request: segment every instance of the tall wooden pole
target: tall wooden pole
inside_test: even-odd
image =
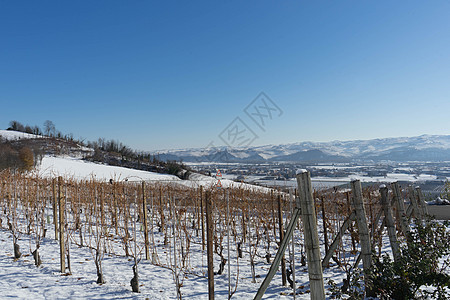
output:
[[[296,285],[296,281],[295,262],[295,240],[293,236],[292,235],[291,246],[291,259],[290,257],[292,276],[292,283],[293,295],[293,299],[296,300],[296,289],[297,291]],[[295,200],[292,191],[291,187],[289,190],[290,209],[291,213],[291,218],[294,218],[294,212],[293,205],[295,204]]]
[[[393,251],[394,260],[397,261],[399,257],[400,252],[399,247],[399,243],[397,237],[396,231],[392,214],[389,201],[388,200],[388,191],[387,187],[383,185],[380,188],[381,199],[381,203],[385,217],[385,222],[388,232],[390,242],[392,251]]]
[[[226,196],[227,210],[226,214],[227,234],[227,249],[228,269],[228,299],[231,299],[232,294],[231,293],[231,269],[230,250],[230,216],[229,197],[229,189],[227,189],[226,192]]]
[[[212,206],[212,201],[211,197],[210,192],[207,192],[205,201],[206,203],[206,216],[207,238],[207,253],[208,275],[208,290],[209,300],[214,300],[214,276],[213,253],[213,229],[212,210],[211,212]]]
[[[365,274],[364,279],[365,280],[366,296],[368,297],[372,296],[372,294],[367,274],[371,268],[372,262],[371,258],[372,256],[371,247],[371,243],[364,205],[361,184],[359,180],[355,180],[351,182],[351,186],[353,195],[352,200],[356,213],[356,217],[360,240],[361,250],[361,257],[363,262],[363,266]]]
[[[424,200],[423,195],[423,194],[420,187],[416,187],[415,190],[416,190],[417,200],[418,204],[422,211],[422,216],[424,217],[429,214],[427,205]]]
[[[204,217],[204,209],[203,192],[203,186],[200,186],[200,198],[201,222],[201,226],[202,244],[202,249],[204,252],[205,248],[205,234]]]
[[[312,192],[310,174],[308,171],[304,171],[297,174],[297,179],[301,210],[301,215],[304,228],[304,234],[306,251],[307,255],[309,276],[311,293],[311,299],[325,299],[325,295],[323,279],[322,266],[320,254],[320,247],[318,235],[316,214],[315,211],[315,205]]]
[[[408,187],[409,197],[411,202],[410,207],[412,204],[413,209],[413,213],[416,218],[417,219],[421,220],[423,219],[422,212],[421,208],[419,208],[419,205],[417,200],[416,193],[415,189],[411,186]]]
[[[144,234],[145,254],[145,259],[148,260],[150,259],[149,246],[149,242],[148,225],[147,208],[147,204],[145,192],[145,183],[146,182],[142,181],[142,192],[143,212],[143,218]]]
[[[58,217],[58,201],[59,197],[57,194],[56,183],[56,179],[53,179],[52,182],[53,203],[53,220],[55,232],[55,240],[58,240],[59,238],[58,226],[59,222]]]
[[[118,234],[118,216],[117,218],[118,211],[118,207],[116,193],[116,187],[115,182],[112,183],[113,195],[113,205],[114,217],[113,215],[114,220],[115,232],[117,236]]]
[[[284,236],[283,220],[282,203],[281,196],[279,193],[277,197],[278,211],[278,217],[280,241],[280,246]],[[284,254],[281,260],[281,264],[282,282],[283,287],[287,284],[286,267],[285,257]]]
[[[407,217],[405,209],[404,202],[402,196],[401,191],[399,187],[398,182],[395,182],[391,184],[392,192],[393,190],[394,203],[398,213],[399,218],[398,222],[400,226],[402,232],[405,237],[409,231],[409,225],[408,227]]]
[[[327,228],[326,224],[327,222],[327,218],[325,212],[324,198],[325,197],[321,196],[321,201],[322,219],[322,223],[323,227],[324,237],[325,253],[328,253],[329,248],[328,241]]]
[[[65,273],[65,240],[64,236],[65,226],[64,214],[65,206],[65,200],[61,189],[63,184],[63,182],[62,177],[58,177],[58,193],[59,215],[59,230],[60,252],[60,269],[61,273]]]

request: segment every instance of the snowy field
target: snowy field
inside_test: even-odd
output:
[[[36,241],[33,235],[19,234],[18,244],[23,255],[20,259],[14,260],[12,234],[2,226],[0,230],[0,280],[1,298],[40,299],[177,299],[174,276],[174,245],[182,245],[183,241],[170,239],[168,245],[163,244],[164,235],[156,230],[157,224],[150,227],[155,229],[152,234],[155,240],[155,252],[154,261],[142,260],[139,265],[139,278],[141,294],[132,293],[130,285],[133,261],[132,257],[126,257],[121,242],[116,239],[106,243],[107,252],[102,263],[106,283],[100,285],[96,283],[97,276],[94,261],[94,252],[87,247],[80,247],[77,234],[72,234],[68,244],[70,258],[71,274],[60,274],[59,242],[54,239],[53,223],[46,222],[47,236],[41,240],[39,250],[42,260],[42,266],[36,267],[31,253],[35,248]],[[268,271],[270,266],[263,258],[256,257],[255,268],[256,282],[252,282],[250,258],[248,246],[243,246],[243,258],[237,260],[236,243],[232,242],[230,249],[231,290],[237,289],[232,299],[252,299]],[[191,246],[188,266],[181,271],[176,271],[182,282],[181,292],[184,299],[208,299],[206,251],[202,250],[198,238],[195,244],[195,240]],[[301,230],[297,229],[294,235],[295,243],[294,257],[297,291],[296,299],[309,299],[309,288],[307,266],[301,266],[302,248],[303,243]],[[281,286],[281,274],[279,270],[266,293],[264,299],[292,299],[292,289]],[[227,265],[223,274],[215,276],[215,291],[216,299],[226,299],[228,294],[228,282]],[[324,272],[325,284],[330,278],[340,283],[346,274],[333,262]],[[215,271],[217,271],[221,260],[214,254]],[[265,252],[264,245],[260,245],[257,250],[262,256]],[[142,243],[142,231],[137,231],[137,239]],[[89,232],[84,232],[85,244],[89,239]],[[47,221],[51,220],[51,211],[47,210]],[[20,222],[19,227],[25,232],[26,225]],[[353,263],[357,257],[348,258],[348,262]],[[272,256],[276,251],[276,246],[272,244]],[[4,225],[7,219],[2,215]],[[290,258],[288,250],[285,255]],[[225,248],[225,256],[229,253]],[[143,258],[142,252],[139,257]],[[236,276],[238,280],[236,287]]]
[[[138,182],[142,181],[151,182],[156,182],[180,185],[188,187],[210,187],[216,185],[218,180],[215,178],[195,173],[190,176],[188,180],[182,180],[176,176],[121,167],[101,164],[85,161],[79,157],[63,156],[50,156],[46,155],[42,160],[41,164],[37,169],[37,174],[44,177],[53,178],[60,176],[67,178],[72,178],[76,180],[86,180],[93,179],[101,181],[108,181],[112,179],[117,182],[121,181]],[[225,178],[220,180],[223,188],[233,187],[237,188],[242,187],[248,189],[254,189],[267,191],[268,189],[244,183],[239,183]]]
[[[130,286],[133,260],[124,256],[119,244],[111,246],[113,253],[106,254],[102,264],[106,284],[96,284],[97,275],[92,252],[87,247],[79,247],[73,241],[70,245],[71,275],[59,273],[59,243],[53,239],[54,235],[51,231],[51,224],[47,224],[49,235],[41,241],[40,253],[43,263],[41,267],[36,267],[31,253],[34,248],[35,240],[24,234],[20,235],[19,243],[23,256],[15,262],[13,254],[12,234],[3,228],[0,231],[0,288],[2,292],[2,298],[39,299],[177,299],[173,272],[166,265],[171,263],[172,256],[171,247],[162,245],[162,237],[157,237],[159,266],[143,259],[139,265],[139,277],[141,294],[133,293]],[[262,259],[256,261],[256,282],[252,283],[249,255],[244,247],[244,257],[237,262],[236,250],[234,246],[231,255],[231,284],[233,290],[236,284],[236,273],[239,277],[236,292],[231,299],[252,299],[271,266]],[[190,270],[186,270],[181,289],[183,299],[208,299],[206,255],[206,251],[202,251],[200,245],[194,243]],[[295,235],[296,244],[295,261],[297,293],[296,299],[309,299],[309,288],[307,267],[301,265],[301,256],[302,234],[298,231]],[[263,299],[293,299],[292,289],[281,286],[281,272],[277,272]],[[228,276],[226,271],[221,275],[215,275],[215,299],[226,299],[228,294]],[[330,267],[324,270],[324,281],[327,289],[329,279],[333,279],[339,284],[346,275],[335,263],[331,263]],[[215,255],[215,271],[221,262]],[[348,259],[350,263],[355,261],[356,257]],[[264,253],[262,246],[259,252]],[[329,297],[330,292],[326,291]]]
[[[44,138],[43,136],[35,135],[22,132],[6,130],[0,130],[0,137],[1,137],[7,140],[14,140],[27,139],[40,138]]]
[[[126,168],[106,165],[85,161],[78,157],[73,157],[67,156],[63,157],[45,156],[37,170],[39,175],[52,178],[60,176],[67,178],[71,178],[79,180],[86,180],[93,179],[101,181],[108,181],[112,179],[115,181],[161,181],[165,182],[174,181],[181,181],[177,176],[162,174]]]

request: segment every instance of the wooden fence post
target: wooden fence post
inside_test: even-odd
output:
[[[424,217],[429,214],[427,205],[424,200],[422,192],[420,187],[416,187],[415,190],[416,190],[417,200],[418,204],[422,211],[422,216]]]
[[[142,181],[142,191],[143,211],[143,218],[144,234],[145,254],[145,259],[148,260],[150,259],[149,246],[149,241],[148,226],[147,207],[147,203],[145,193],[145,183],[146,182]]]
[[[415,217],[416,219],[423,220],[422,211],[419,207],[416,196],[416,192],[414,188],[411,186],[409,186],[408,189],[410,201],[410,208],[412,204],[412,213]]]
[[[352,199],[353,203],[356,213],[356,217],[359,235],[360,239],[361,251],[361,257],[363,262],[365,286],[366,296],[368,297],[372,296],[372,292],[370,289],[369,282],[367,274],[372,264],[371,255],[372,257],[371,246],[371,242],[367,222],[363,199],[362,192],[361,184],[359,180],[355,180],[351,182],[351,186],[353,195]]]
[[[292,236],[291,243],[291,247],[290,266],[292,274],[292,279],[293,299],[295,300],[296,298],[296,285],[295,258],[295,240]],[[295,201],[294,197],[292,193],[292,188],[289,188],[289,199],[291,215],[291,218],[294,218],[294,212],[293,205],[295,205]]]
[[[113,208],[114,214],[113,219],[114,217],[114,221],[115,231],[116,235],[118,235],[118,220],[117,216],[118,212],[118,206],[116,192],[116,183],[114,182],[112,182],[113,196],[113,203],[114,207]]]
[[[205,248],[205,234],[204,217],[204,211],[203,194],[203,186],[200,186],[200,198],[201,222],[201,226],[202,244],[202,249],[204,252]]]
[[[394,261],[397,261],[399,257],[400,252],[399,247],[399,243],[397,237],[396,231],[392,215],[390,205],[388,198],[388,190],[386,186],[382,185],[381,187],[380,185],[381,202],[382,208],[384,212],[385,218],[385,222],[388,232],[390,243],[394,258]]]
[[[322,218],[322,222],[324,234],[325,254],[326,253],[328,253],[329,248],[328,241],[327,228],[326,224],[327,222],[327,218],[325,213],[324,200],[324,196],[321,196],[321,204]]]
[[[354,219],[349,225],[349,229],[351,237],[352,249],[354,251],[356,251],[356,243],[354,233],[353,221],[356,220],[356,212],[354,218]],[[350,196],[350,192],[348,191],[344,194],[346,194],[346,196],[348,211],[349,215],[353,213],[352,208]]]
[[[162,186],[160,186],[159,189],[159,193],[160,211],[160,216],[161,220],[160,221],[160,225],[161,231],[164,235],[166,237],[165,223],[164,208],[163,197],[162,190]],[[163,240],[165,240],[164,244],[166,244],[166,239]]]
[[[53,220],[55,232],[55,240],[58,240],[59,238],[58,226],[59,222],[58,217],[58,201],[59,197],[57,194],[56,184],[56,180],[55,177],[52,181],[52,185],[53,201]]]
[[[213,226],[212,213],[211,208],[212,210],[212,201],[211,196],[209,190],[206,194],[206,200],[205,198],[206,206],[206,216],[207,238],[207,253],[208,275],[208,290],[209,300],[214,300],[214,276],[213,253]]]
[[[280,241],[280,246],[282,241],[284,236],[283,220],[282,203],[281,196],[279,193],[277,197],[278,211],[278,217]],[[287,284],[286,267],[285,257],[284,254],[281,260],[281,264],[282,282],[283,287]]]
[[[59,216],[59,230],[60,252],[60,269],[61,273],[65,273],[65,239],[64,235],[65,227],[64,213],[65,207],[65,200],[61,189],[63,184],[63,180],[62,177],[58,177],[58,194]]]
[[[407,217],[405,209],[404,203],[401,192],[397,181],[391,184],[394,200],[394,202],[398,212],[399,218],[398,222],[400,226],[402,232],[405,237],[409,231],[409,225],[408,227]]]
[[[321,260],[320,255],[320,247],[317,228],[317,222],[315,210],[315,205],[312,193],[310,174],[307,170],[297,174],[297,179],[300,202],[301,210],[301,214],[304,230],[305,245],[307,254],[308,268],[311,292],[311,299],[325,299],[325,295]]]

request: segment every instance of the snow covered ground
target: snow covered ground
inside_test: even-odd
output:
[[[157,259],[160,264],[152,264],[151,261],[142,260],[139,265],[139,279],[141,294],[131,292],[130,281],[133,275],[132,271],[133,259],[125,257],[120,241],[108,243],[109,254],[106,254],[102,264],[106,284],[96,284],[96,270],[92,253],[87,247],[80,247],[76,244],[78,235],[73,236],[70,245],[71,275],[60,273],[59,254],[59,243],[54,238],[53,224],[47,221],[48,236],[42,240],[39,251],[43,262],[40,267],[36,267],[31,253],[35,248],[35,241],[33,237],[25,234],[20,234],[18,243],[23,256],[17,260],[13,260],[14,253],[11,232],[0,227],[0,282],[1,298],[40,299],[177,299],[173,272],[166,265],[171,265],[173,256],[172,237],[166,247],[162,244],[163,235],[155,229],[154,233],[157,245]],[[236,283],[236,274],[239,278],[236,292],[231,299],[252,299],[268,271],[270,266],[261,257],[256,260],[256,282],[252,283],[249,255],[244,245],[244,257],[237,262],[237,251],[233,242],[230,253],[231,269],[231,284],[233,290]],[[191,247],[191,256],[186,273],[182,273],[182,284],[181,291],[184,299],[208,299],[206,252],[201,249],[201,244],[195,242]],[[298,230],[295,235],[296,245],[296,279],[298,290],[297,299],[309,299],[308,268],[300,265],[301,255],[302,235]],[[263,299],[292,299],[292,292],[290,288],[281,286],[281,273],[277,272]],[[226,299],[228,294],[228,277],[226,269],[222,275],[215,275],[215,299]],[[334,263],[324,274],[326,284],[330,278],[340,283],[345,275]],[[215,270],[217,271],[220,260],[215,254],[214,260]],[[142,242],[142,232],[138,232],[137,238]],[[260,253],[265,252],[261,244]]]
[[[27,139],[40,138],[44,138],[43,136],[35,135],[22,132],[6,130],[0,130],[0,137],[1,137],[7,140],[12,140]]]
[[[62,176],[66,178],[71,178],[79,180],[84,180],[93,178],[100,181],[108,181],[112,179],[115,181],[136,181],[157,182],[182,185],[188,187],[198,187],[201,185],[205,187],[210,187],[216,185],[218,181],[216,178],[198,174],[192,174],[188,180],[182,180],[176,176],[121,167],[101,164],[85,161],[78,157],[62,156],[47,156],[42,159],[41,165],[37,169],[38,174],[45,177],[53,177]],[[238,183],[228,179],[221,179],[220,181],[223,188],[234,187],[242,187],[248,189],[266,189],[249,184],[243,183]]]
[[[106,165],[85,161],[80,158],[67,156],[65,157],[45,156],[43,159],[41,164],[38,168],[37,172],[44,177],[53,177],[62,176],[66,178],[83,179],[88,179],[93,178],[100,181],[107,181],[111,179],[118,181],[128,180],[129,181],[181,181],[177,176],[162,174],[126,168]]]

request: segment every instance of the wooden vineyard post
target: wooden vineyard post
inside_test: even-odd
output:
[[[417,187],[415,188],[416,192],[418,205],[421,209],[423,218],[429,214],[428,211],[427,205],[424,200],[423,197],[423,195],[420,187]]]
[[[310,174],[307,170],[298,174],[297,175],[297,180],[301,211],[301,216],[303,224],[304,230],[305,245],[307,254],[308,268],[311,293],[311,299],[325,299],[325,295],[323,279],[322,266],[320,255],[320,247],[318,235],[316,214],[315,211],[315,205],[312,193]]]
[[[356,249],[356,243],[354,233],[353,223],[351,222],[350,221],[349,228],[350,233],[351,237],[352,249],[354,252]],[[352,210],[351,205],[350,192],[348,191],[344,194],[346,194],[346,196],[348,211],[349,215],[352,214]],[[354,218],[355,220],[356,218],[356,212]]]
[[[145,254],[145,259],[148,260],[150,259],[149,246],[148,224],[147,209],[147,205],[145,193],[145,183],[146,182],[142,181],[142,192],[143,212],[143,218],[144,234]]]
[[[203,193],[203,186],[200,186],[200,198],[201,222],[201,226],[202,244],[202,251],[206,250],[205,249],[205,238],[204,213]]]
[[[411,186],[409,186],[408,189],[410,201],[411,201],[410,206],[410,208],[412,204],[412,212],[416,219],[422,220],[422,212],[420,208],[419,207],[416,196],[416,192],[414,188]]]
[[[206,192],[206,200],[205,198],[206,206],[206,212],[207,246],[207,254],[208,276],[208,290],[209,300],[214,300],[214,276],[213,253],[213,226],[214,226],[212,218],[212,201],[211,197],[210,192]]]
[[[278,218],[279,228],[280,242],[280,246],[282,241],[284,236],[283,222],[282,203],[281,196],[279,193],[277,198],[278,206]],[[282,280],[282,284],[284,287],[287,283],[286,270],[286,266],[285,257],[284,254],[281,260],[281,266]]]
[[[391,184],[394,200],[394,202],[398,212],[399,218],[398,222],[400,226],[402,232],[405,237],[409,231],[409,229],[404,203],[401,192],[399,186],[397,182],[395,182]]]
[[[351,186],[353,195],[352,199],[353,203],[356,213],[356,218],[360,240],[361,250],[361,257],[363,262],[363,266],[365,275],[364,277],[365,283],[366,296],[369,297],[373,295],[370,289],[368,277],[366,275],[371,267],[372,262],[371,257],[371,242],[369,232],[363,200],[361,184],[359,180],[355,180],[351,182]]]
[[[118,212],[118,206],[116,192],[116,187],[115,182],[112,182],[113,196],[113,202],[114,208],[113,206],[114,216],[114,220],[115,232],[117,236],[118,234],[118,220],[117,216]]]
[[[99,196],[100,204],[100,208],[101,228],[102,234],[104,233],[105,229],[105,224],[104,207],[104,193],[103,186],[100,186]]]
[[[323,195],[322,197],[321,195],[321,203],[322,219],[324,236],[325,252],[326,253],[328,253],[329,247],[328,243],[327,226],[326,227],[327,220],[325,212],[324,199]]]
[[[53,220],[55,231],[55,240],[58,240],[59,238],[58,226],[59,222],[58,217],[58,197],[56,187],[56,179],[53,179],[52,182],[53,203]]]
[[[64,221],[65,200],[61,190],[63,183],[62,177],[58,177],[58,194],[59,216],[59,230],[60,252],[60,269],[61,273],[65,273],[65,240],[64,236],[65,226],[64,227],[65,219]]]
[[[293,299],[295,300],[296,298],[296,278],[295,273],[296,275],[295,268],[295,240],[292,236],[291,243],[291,247],[290,266],[292,274],[292,279]],[[293,195],[291,187],[289,190],[289,199],[291,215],[291,218],[294,218],[294,215],[293,204],[295,204],[294,196]]]
[[[165,236],[165,221],[164,210],[163,201],[162,188],[160,185],[159,189],[159,193],[160,209],[160,219],[161,217],[160,224],[161,231]],[[164,243],[165,245],[166,243],[166,239]]]
[[[226,202],[227,206],[226,213],[227,235],[227,256],[228,264],[227,268],[228,274],[228,299],[231,299],[232,295],[231,290],[231,269],[230,250],[230,216],[229,197],[229,189],[227,189],[226,192]]]
[[[196,228],[196,236],[199,237],[199,233],[201,238],[201,204],[200,199],[198,196],[198,194],[196,194],[195,197],[195,203],[196,207],[195,210],[197,219]]]
[[[390,204],[388,200],[388,191],[387,187],[383,185],[383,186],[380,187],[381,201],[382,208],[385,216],[385,222],[388,232],[390,242],[392,251],[393,251],[394,261],[397,261],[399,257],[400,252],[399,251],[399,245],[398,241],[395,227],[391,211]]]

